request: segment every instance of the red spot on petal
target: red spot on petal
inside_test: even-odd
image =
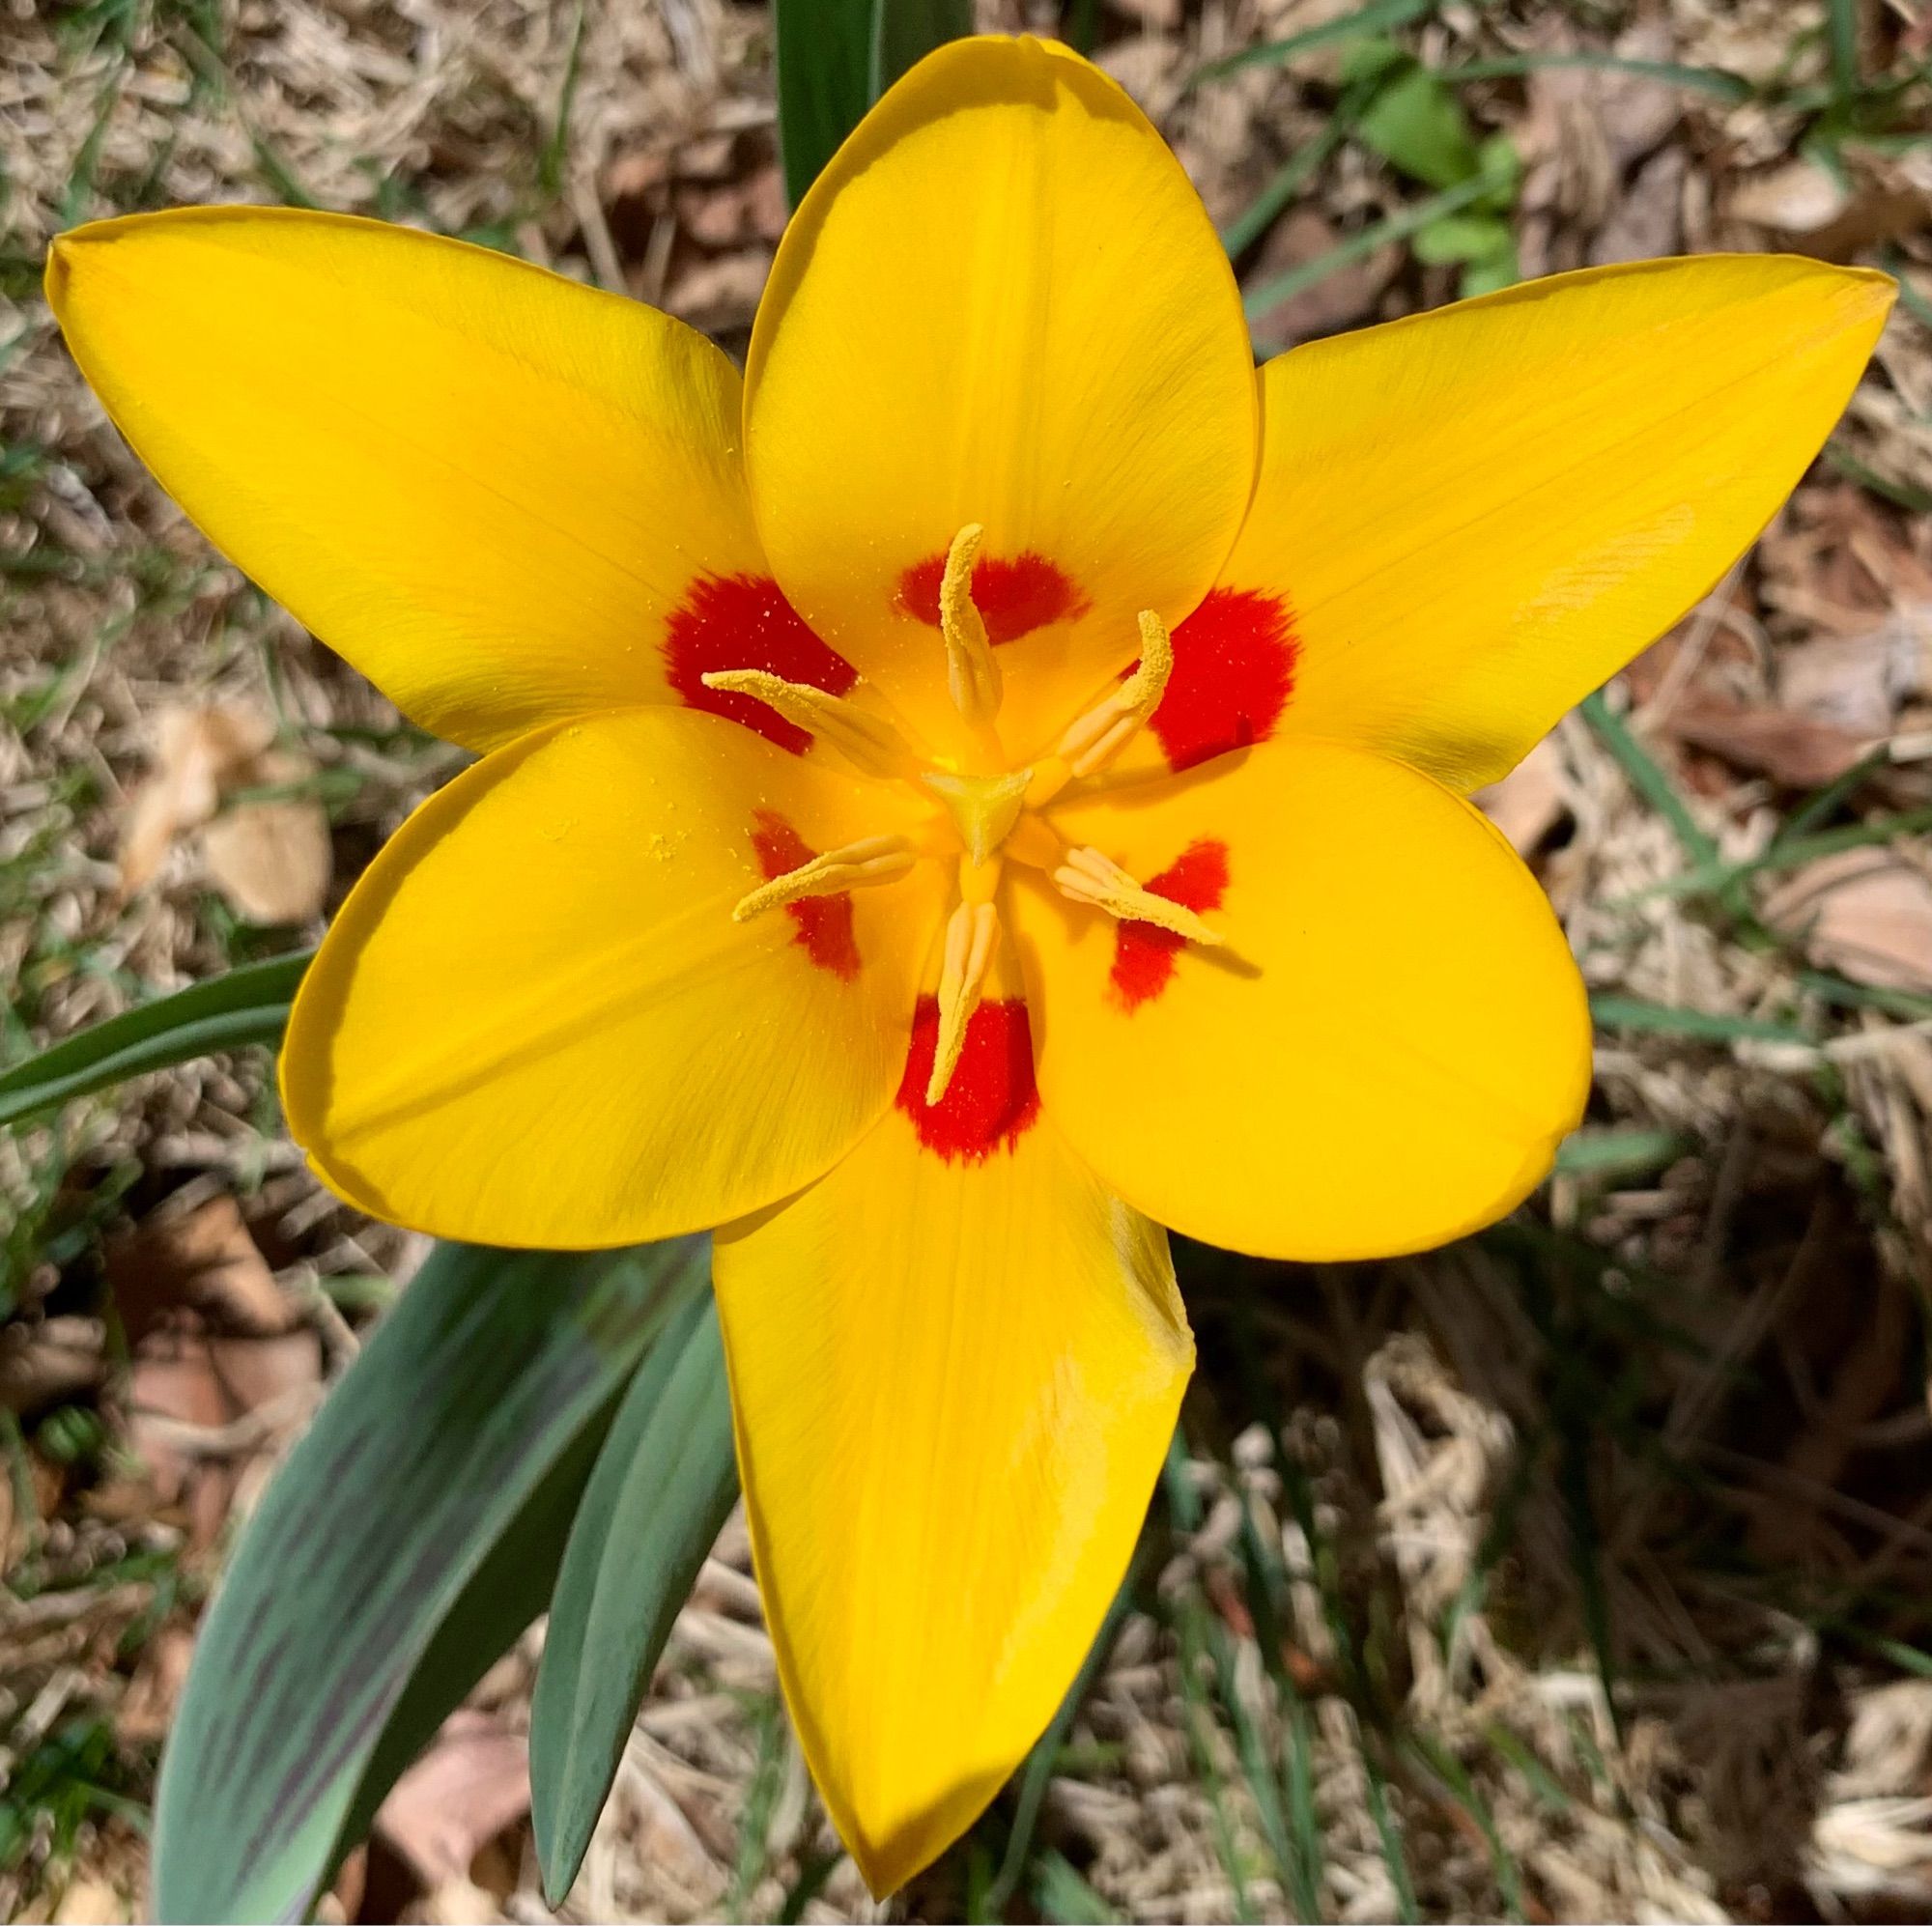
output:
[[[798,930],[795,941],[815,964],[848,982],[860,975],[861,959],[855,939],[853,907],[850,892],[805,898],[783,906]],[[763,876],[768,882],[804,864],[817,854],[783,816],[762,808],[755,813],[752,843]]]
[[[1116,925],[1116,951],[1109,981],[1117,1005],[1129,1012],[1163,992],[1174,975],[1177,954],[1184,948],[1186,939],[1156,924],[1126,920]],[[1227,844],[1215,839],[1199,839],[1190,844],[1171,866],[1146,882],[1146,890],[1202,915],[1221,908],[1229,879]]]
[[[812,740],[810,734],[749,695],[707,689],[700,678],[707,672],[748,668],[760,669],[838,694],[844,694],[858,679],[856,669],[807,627],[772,578],[743,574],[730,577],[699,576],[691,583],[680,606],[668,618],[663,647],[668,681],[686,705],[742,724],[793,753],[803,753]]]
[[[1268,739],[1292,696],[1298,645],[1284,600],[1255,591],[1216,587],[1172,634],[1176,665],[1164,694],[1149,723],[1174,770],[1184,770],[1219,754]]]
[[[1070,579],[1049,559],[1029,550],[1009,558],[983,556],[975,564],[971,593],[993,644],[1008,643],[1050,623],[1083,612],[1087,605]],[[935,629],[940,625],[940,595],[946,556],[938,552],[903,571],[895,602],[899,610]]]
[[[929,1107],[923,1097],[935,1058],[939,1025],[938,1000],[922,997],[915,1010],[907,1063],[896,1102],[912,1121],[922,1144],[947,1160],[981,1161],[1003,1144],[1009,1150],[1037,1119],[1038,1106],[1027,1008],[1022,999],[982,1002],[969,1018],[962,1055],[940,1103]]]

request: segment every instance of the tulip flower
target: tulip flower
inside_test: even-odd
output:
[[[1838,417],[1885,321],[1885,276],[1771,255],[1654,262],[1571,273],[1292,351],[1256,372],[1232,269],[1179,165],[1116,84],[1061,46],[993,37],[943,46],[880,100],[805,198],[779,249],[745,367],[652,309],[454,241],[325,213],[215,207],[101,222],[57,243],[48,289],[75,356],[120,430],[210,540],[417,722],[481,757],[414,812],[350,893],[301,988],[281,1062],[288,1125],[324,1182],[370,1214],[444,1236],[528,1247],[604,1247],[710,1228],[753,1552],[789,1709],[829,1811],[874,1891],[894,1888],[968,1827],[1050,1719],[1123,1573],[1193,1362],[1167,1231],[1266,1258],[1341,1260],[1431,1247],[1496,1220],[1539,1184],[1588,1092],[1591,1033],[1580,979],[1543,892],[1468,799],[1714,585],[1779,505]]]

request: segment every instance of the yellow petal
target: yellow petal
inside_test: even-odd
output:
[[[105,221],[60,238],[49,260],[48,294],[77,362],[133,449],[216,547],[426,727],[472,748],[490,748],[547,721],[664,696],[664,627],[700,576],[762,575],[738,450],[741,383],[724,355],[692,329],[657,312],[484,249],[373,221],[285,210],[209,208]]]
[[[1192,775],[1125,788],[1053,813],[1067,841],[1090,844],[1202,916],[1224,943],[1204,950],[1145,923],[1113,923],[1030,875],[1013,893],[1014,923],[1043,1018],[1039,1080],[1045,1109],[1104,1183],[1170,1228],[1219,1245],[1282,1259],[1329,1260],[1387,1255],[1439,1244],[1501,1216],[1535,1187],[1580,1113],[1589,1085],[1590,1031],[1581,984],[1548,901],[1514,853],[1473,807],[1430,779],[1394,762],[1339,746],[1294,741],[1222,759]]]
[[[1381,749],[1464,791],[1499,779],[1576,701],[1605,681],[1709,590],[1766,524],[1822,444],[1860,377],[1895,290],[1888,277],[1789,257],[1737,256],[1646,263],[1564,275],[1289,352],[1264,370],[1264,453],[1255,501],[1214,598],[1174,636],[1176,675],[1138,761],[1149,761],[1164,727],[1176,765],[1280,730]]]
[[[776,869],[861,836],[905,830],[911,811],[892,788],[835,776],[718,719],[659,707],[554,725],[488,756],[424,804],[384,850],[345,903],[297,998],[281,1065],[289,1128],[327,1183],[372,1214],[440,1235],[514,1246],[595,1248],[708,1227],[782,1196],[824,1172],[879,1114],[898,1080],[918,969],[940,918],[938,864],[923,864],[908,878],[734,922],[732,907]]]
[[[879,102],[821,175],[785,232],[754,329],[747,374],[747,451],[757,522],[777,577],[809,623],[933,734],[952,725],[937,611],[940,573],[950,543],[969,524],[984,526],[975,586],[1007,685],[1001,734],[1023,756],[1051,739],[1095,688],[1138,654],[1137,610],[1178,621],[1208,587],[1236,534],[1253,482],[1257,386],[1234,277],[1200,202],[1171,152],[1116,84],[1064,46],[987,37],[950,43],[922,62]]]
[[[897,1887],[970,1826],[1049,1721],[1093,1639],[1130,1557],[1193,1359],[1162,1231],[1107,1194],[1038,1116],[980,1157],[936,1155],[916,1127],[923,1069],[908,1068],[906,1109],[895,1106],[844,1162],[800,1198],[719,1234],[714,1263],[755,1560],[788,1706],[828,1807],[875,1895]],[[975,1025],[996,1023],[1015,1005],[980,1005]]]

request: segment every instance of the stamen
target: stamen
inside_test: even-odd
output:
[[[885,778],[907,778],[916,772],[919,762],[899,730],[889,720],[809,684],[793,683],[766,670],[747,668],[704,673],[701,679],[706,688],[753,696],[797,726],[827,742],[866,774]]]
[[[732,909],[733,921],[746,922],[768,911],[807,897],[841,893],[856,887],[891,881],[907,871],[923,853],[914,841],[902,836],[882,836],[859,840],[821,855],[751,892]]]
[[[1052,872],[1053,884],[1068,898],[1097,907],[1119,920],[1152,923],[1195,944],[1218,948],[1225,940],[1193,911],[1141,887],[1126,871],[1092,846],[1068,850],[1060,867]]]
[[[948,655],[949,687],[957,711],[975,727],[989,728],[999,712],[1002,681],[983,621],[972,598],[972,579],[983,533],[980,524],[962,526],[949,547],[940,591],[940,625]]]
[[[1071,778],[1086,778],[1100,769],[1131,740],[1159,705],[1174,666],[1173,643],[1165,627],[1151,610],[1140,610],[1138,618],[1142,645],[1140,662],[1132,675],[1067,728],[1056,748],[1056,754],[1065,761]]]
[[[1002,935],[996,908],[991,901],[962,901],[954,910],[948,923],[938,994],[939,1023],[933,1064],[923,1098],[928,1108],[940,1102],[960,1061],[970,1019],[980,999],[985,977]]]

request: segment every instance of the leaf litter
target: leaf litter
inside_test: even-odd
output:
[[[1296,188],[1238,259],[1246,286],[1307,272],[1263,325],[1279,345],[1452,299],[1495,234],[1378,241],[1434,184],[1404,172],[1504,135],[1520,165],[1502,223],[1525,275],[1679,248],[1776,247],[1881,260],[1915,285],[1830,454],[1733,581],[1622,678],[1607,706],[1656,781],[1573,717],[1484,803],[1539,870],[1605,1011],[1585,1145],[1515,1223],[1439,1255],[1343,1271],[1264,1269],[1182,1251],[1203,1362],[1143,1579],[1017,1845],[1010,1909],[1059,1918],[1904,1918],[1932,1910],[1932,1536],[1922,1311],[1932,1268],[1932,1081],[1924,837],[1872,828],[1932,806],[1932,336],[1923,99],[1886,91],[1932,47],[1907,7],[1858,8],[1858,93],[1834,103],[1829,7],[1814,0],[1378,10],[1399,26],[1349,30],[1356,0],[1209,0],[1097,14],[1101,57],[1171,135],[1224,230],[1313,148]],[[280,8],[16,11],[0,54],[0,972],[14,987],[4,1053],[302,939],[417,799],[458,767],[213,555],[140,472],[71,373],[33,290],[40,249],[70,219],[174,200],[287,198],[426,222],[665,304],[741,354],[777,232],[768,22],[718,0],[585,11],[576,85],[560,114],[580,10],[562,0],[497,0],[489,9],[299,0]],[[141,1917],[144,1799],[201,1603],[264,1478],[421,1250],[320,1193],[278,1130],[260,1055],[187,1065],[0,1140],[1,1771],[29,1823],[0,1865],[9,1916]],[[877,1917],[833,1840],[781,1715],[741,1519],[731,1522],[671,1638],[567,1913],[574,1917]],[[327,1903],[326,1916],[545,1917],[514,1769],[541,1630],[491,1672]],[[1437,129],[1434,160],[1383,118],[1376,144],[1334,129],[1364,41],[1386,37],[1415,65],[1407,110]],[[896,1907],[900,1917],[960,1917],[1016,1847],[1011,1796]],[[1307,52],[1193,85],[1204,62],[1319,30]],[[1734,881],[1687,893],[1688,829]],[[1779,836],[1869,835],[1785,864]],[[984,25],[1051,24],[1001,3]]]

